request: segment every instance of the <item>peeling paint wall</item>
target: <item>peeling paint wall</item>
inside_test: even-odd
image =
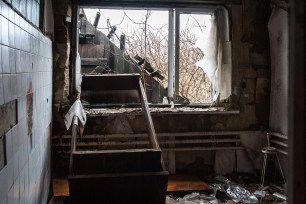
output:
[[[239,107],[241,113],[235,114],[201,114],[179,115],[160,114],[153,115],[154,126],[157,132],[182,132],[205,131],[233,131],[240,130],[249,132],[243,136],[245,150],[239,151],[238,156],[238,170],[253,172],[260,169],[262,156],[260,150],[266,143],[264,132],[269,129],[270,93],[270,52],[268,28],[267,27],[269,19],[271,13],[270,2],[265,0],[242,0],[240,4],[230,4],[225,6],[228,8],[230,19],[230,26],[231,30],[230,35],[232,43],[232,95],[229,100],[223,102],[222,105],[229,107]],[[194,163],[203,165],[199,169],[207,165],[213,168],[217,165],[228,159],[222,156],[227,152],[187,152],[176,153],[177,162],[178,168],[185,169],[189,166]],[[103,132],[105,127],[110,121],[106,117],[101,119],[96,118],[91,121],[93,126],[86,126],[85,131],[91,132],[93,130],[99,132],[99,128]],[[127,116],[131,127],[135,133],[145,131],[142,118],[137,116]],[[234,163],[230,163],[230,165],[223,167],[219,165],[220,169],[226,173],[232,172]],[[66,131],[59,126],[56,126],[58,133]],[[63,109],[58,112],[64,114]]]
[[[270,119],[269,126],[272,131],[280,133],[288,136],[288,104],[289,94],[288,89],[289,81],[288,83],[289,77],[288,75],[289,71],[289,41],[288,32],[289,34],[288,25],[288,12],[278,7],[275,7],[272,12],[270,19],[269,26],[268,24],[269,29],[271,50],[271,94],[270,115]]]

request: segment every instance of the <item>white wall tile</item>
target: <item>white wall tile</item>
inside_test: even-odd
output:
[[[39,194],[47,194],[40,191],[48,188],[48,178],[51,176],[46,172],[42,172],[47,161],[46,150],[50,148],[46,146],[45,128],[51,122],[51,98],[46,103],[47,97],[52,97],[52,44],[50,40],[46,38],[38,31],[6,5],[3,12],[7,14],[6,18],[0,16],[0,42],[4,41],[0,48],[0,105],[13,99],[18,98],[18,124],[10,130],[11,136],[7,133],[6,140],[7,157],[8,162],[4,169],[0,173],[0,184],[2,184],[3,179],[2,174],[7,174],[5,178],[7,184],[4,190],[5,194],[4,201],[0,201],[5,203],[34,204],[38,203]],[[32,139],[35,146],[31,149],[30,139],[27,135],[26,100],[26,96],[31,80],[33,83],[34,96],[33,131]],[[0,199],[2,189],[0,185]],[[37,38],[35,37],[40,37],[42,41]],[[44,183],[45,179],[45,185],[39,186]],[[10,45],[10,48],[5,45]],[[6,73],[3,76],[2,72]],[[6,19],[9,18],[11,22]]]
[[[15,20],[15,13],[10,7],[8,10],[9,17],[8,15],[8,20],[12,22],[16,21]]]
[[[21,67],[20,54],[20,50],[15,50],[15,62],[16,66],[15,64],[16,68],[16,73],[20,73],[21,71]]]
[[[9,48],[9,59],[10,73],[16,73],[16,60],[15,51],[16,53],[15,49],[11,48]]]
[[[11,74],[11,88],[10,86],[11,90],[10,88],[11,94],[11,100],[13,100],[17,99],[17,75],[15,74]]]
[[[8,34],[9,30],[8,28],[9,26],[8,21],[7,19],[3,17],[2,20],[1,27],[2,25],[1,29],[2,37],[2,44],[4,44],[8,46],[9,44],[9,39]]]
[[[15,47],[14,39],[15,31],[15,26],[10,20],[9,22],[9,28],[8,32],[9,46],[11,47]]]
[[[19,26],[15,26],[15,34],[14,36],[15,40],[14,38],[15,47],[16,49],[20,49],[21,47],[21,42],[22,44],[21,39],[21,30]]]
[[[11,99],[10,82],[10,74],[4,74],[2,75],[3,79],[4,95],[4,103],[6,103],[10,101]]]
[[[6,59],[9,59],[9,47],[5,46],[1,46],[2,48],[2,73],[10,73],[10,69],[9,60]]]

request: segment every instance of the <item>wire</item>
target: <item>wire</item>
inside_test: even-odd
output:
[[[127,18],[135,24],[142,25],[145,23],[138,23],[133,20],[126,14],[125,10],[123,10],[124,13]]]

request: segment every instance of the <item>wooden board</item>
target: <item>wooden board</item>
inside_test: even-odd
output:
[[[170,176],[169,177],[167,191],[168,193],[175,192],[193,192],[212,191],[213,189],[211,186],[194,176],[178,175],[172,175]]]
[[[167,188],[167,192],[170,193],[182,191],[190,192],[199,191],[213,191],[212,187],[207,184],[196,177],[192,176],[176,175],[170,175]],[[57,179],[53,179],[53,190],[54,196],[69,196],[69,191],[68,178],[55,178]]]
[[[123,174],[103,174],[95,175],[73,176],[69,176],[69,185],[70,197],[73,204],[95,203],[104,204],[120,204],[124,203],[143,204],[165,204],[166,190],[168,178],[168,172],[164,171],[160,172],[137,173]]]
[[[52,179],[53,189],[53,195],[56,197],[65,196],[69,196],[69,189],[68,178],[54,178],[56,179]]]

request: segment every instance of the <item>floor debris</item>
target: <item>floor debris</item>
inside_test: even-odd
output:
[[[237,179],[231,177],[233,181],[220,175],[210,180],[211,185],[214,189],[213,193],[201,192],[196,192],[189,193],[185,195],[180,194],[176,194],[177,198],[168,191],[168,195],[166,199],[166,204],[235,204],[239,203],[248,204],[287,204],[286,199],[287,197],[279,192],[276,188],[268,187],[260,190],[260,185],[255,183],[245,183],[243,180],[243,184],[236,183]]]

